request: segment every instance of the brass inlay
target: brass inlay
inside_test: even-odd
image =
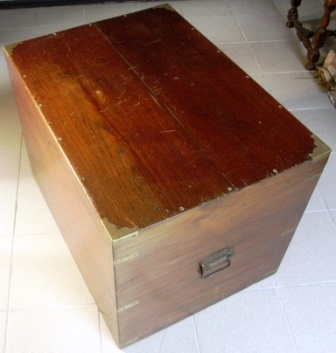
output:
[[[316,147],[310,155],[311,159],[312,159],[313,163],[325,158],[331,153],[331,151],[330,147],[325,144],[320,138],[315,135],[312,135]]]
[[[115,225],[111,223],[110,223],[106,218],[102,220],[102,224],[109,234],[113,242],[113,244],[120,244],[133,239],[139,236],[139,232],[137,228],[136,227],[132,228],[123,227],[118,229]]]
[[[11,56],[12,54],[13,49],[17,46],[23,43],[24,42],[18,42],[14,43],[6,45],[3,47],[5,52],[7,56]]]
[[[317,173],[319,174],[316,174],[304,179],[303,182],[304,183],[306,183],[317,182],[322,174],[321,173]]]
[[[117,312],[119,313],[129,309],[139,304],[139,300],[137,300],[133,302],[123,306],[118,309]]]
[[[174,12],[176,11],[170,4],[166,3],[164,4],[153,7],[154,9],[159,8],[164,8],[170,10],[170,11],[174,11]]]
[[[133,259],[139,256],[140,256],[140,252],[139,251],[135,251],[137,252],[134,252],[124,257],[114,261],[114,265],[118,265],[124,263]]]
[[[281,234],[281,237],[290,235],[294,235],[292,234],[296,231],[296,227],[294,227],[285,231]]]

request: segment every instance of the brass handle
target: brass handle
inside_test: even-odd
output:
[[[206,278],[230,266],[231,262],[231,258],[234,254],[234,250],[233,247],[229,247],[221,250],[211,255],[205,259],[200,263],[200,270],[201,276],[202,278]]]

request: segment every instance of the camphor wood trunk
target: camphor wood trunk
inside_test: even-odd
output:
[[[67,243],[115,339],[120,346],[125,346],[192,314],[272,274],[277,270],[331,151],[236,65],[169,6],[162,6],[132,14],[71,29],[6,47],[6,56],[31,162],[36,178]]]

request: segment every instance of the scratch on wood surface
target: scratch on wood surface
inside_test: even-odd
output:
[[[151,98],[152,98],[159,107],[161,107],[161,105],[154,95],[150,93]]]
[[[211,142],[205,147],[208,148],[209,148],[213,142],[213,140],[209,141]]]
[[[157,39],[144,44],[145,45],[147,46],[161,41],[163,40],[160,38]]]
[[[160,133],[165,133],[176,132],[176,130],[167,130],[163,131],[160,131]]]
[[[125,99],[118,101],[120,102],[115,103],[115,106],[119,105],[123,103],[126,103],[128,99],[129,98],[125,98]]]
[[[139,67],[140,63],[137,64],[129,67],[128,70],[133,70],[138,67]]]
[[[186,156],[182,150],[180,150],[180,152],[183,156],[188,162],[186,165],[187,166],[191,165],[194,169],[196,168],[194,164],[193,164],[191,159]]]
[[[135,76],[131,76],[131,77],[126,78],[123,84],[125,85],[133,79],[134,79]]]
[[[126,217],[124,217],[124,221],[130,225],[134,227],[136,227],[135,223],[131,221],[131,220]]]
[[[121,99],[125,93],[126,91],[126,89],[124,89],[120,95],[121,96],[116,97],[119,99]]]
[[[162,90],[164,88],[153,88],[152,90],[155,94],[159,94]]]

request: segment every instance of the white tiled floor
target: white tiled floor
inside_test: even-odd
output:
[[[3,54],[0,57],[0,353],[109,353],[118,351],[66,247],[31,173]],[[123,350],[127,353],[252,353],[336,353],[336,154],[333,153],[309,204],[284,260],[277,274],[199,313]],[[234,60],[297,117],[335,150],[336,146],[336,113],[323,89],[319,87],[313,73],[304,70],[304,51],[292,31],[285,27],[285,15],[289,7],[290,0],[201,0],[170,1],[174,7]],[[10,43],[109,17],[113,17],[154,5],[153,3],[126,2],[52,8],[44,8],[0,11],[0,44]],[[304,20],[314,20],[322,14],[321,0],[304,0],[301,9]]]

